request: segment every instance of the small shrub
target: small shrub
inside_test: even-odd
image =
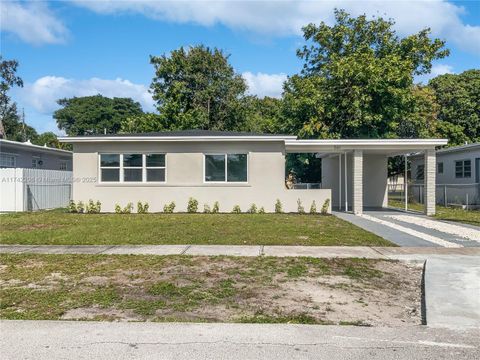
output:
[[[254,214],[256,214],[258,212],[258,208],[257,208],[256,204],[253,203],[248,210],[247,213]]]
[[[77,213],[77,209],[75,201],[71,200],[70,201],[68,207],[68,211],[71,213]]]
[[[100,211],[100,206],[98,206],[96,205],[101,203],[98,200],[96,203],[91,199],[90,198],[86,207],[86,213],[92,214],[101,212]]]
[[[282,213],[283,211],[283,207],[281,201],[278,199],[277,198],[275,205],[275,213]]]
[[[85,207],[83,202],[81,201],[80,200],[77,204],[77,207],[76,208],[78,213],[84,213]]]
[[[196,213],[198,210],[198,201],[195,199],[191,197],[190,197],[188,201],[187,210],[188,213]]]
[[[219,213],[219,202],[217,201],[215,201],[211,212],[217,214],[215,213]]]
[[[132,212],[133,208],[133,203],[129,202],[126,206],[126,207],[122,209],[122,213],[125,214],[130,214]]]
[[[116,214],[120,214],[122,213],[122,209],[120,205],[119,204],[115,204],[115,212]]]
[[[203,213],[207,213],[205,214],[211,213],[211,210],[209,205],[208,204],[204,204],[204,206]]]
[[[317,212],[316,203],[314,199],[313,201],[310,208],[310,214],[317,214]]]
[[[259,215],[260,214],[265,214],[265,210],[263,206],[258,210]]]
[[[232,210],[232,213],[239,214],[241,213],[241,209],[239,205],[235,205]]]
[[[137,202],[137,213],[142,214],[148,213],[149,207],[149,205],[146,201],[143,205],[141,201]]]
[[[100,213],[101,211],[101,202],[98,200],[97,199],[96,206],[97,213]]]
[[[300,199],[297,199],[297,210],[299,214],[305,214],[305,210]]]
[[[326,199],[323,205],[322,206],[321,210],[321,214],[325,215],[328,214],[329,207],[330,203],[330,199]]]
[[[163,209],[164,213],[173,213],[176,206],[175,202],[173,201],[169,204],[165,204]]]

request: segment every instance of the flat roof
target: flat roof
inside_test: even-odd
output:
[[[8,145],[7,146],[16,148],[20,149],[31,150],[35,150],[41,152],[46,152],[53,153],[51,152],[60,153],[66,155],[72,155],[72,152],[67,150],[37,145],[33,144],[29,142],[20,142],[4,139],[0,139],[0,152],[2,152],[1,150],[2,146]]]
[[[220,131],[210,130],[184,130],[180,131],[172,131],[156,132],[129,134],[100,134],[84,136],[60,137],[59,141],[68,143],[83,142],[99,142],[122,141],[253,141],[283,141],[288,139],[295,140],[296,136],[276,134],[268,134],[248,132]]]

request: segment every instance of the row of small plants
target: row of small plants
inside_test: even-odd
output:
[[[69,205],[69,212],[76,213],[87,213],[91,214],[96,213],[100,213],[101,209],[101,205],[100,201],[89,200],[85,205],[82,201],[76,203],[72,200]],[[115,213],[120,214],[131,214],[134,208],[133,203],[129,202],[125,207],[115,203]],[[199,213],[199,201],[193,198],[189,198],[187,206],[187,213]],[[216,201],[211,208],[209,204],[204,204],[203,213],[215,214],[220,212],[220,205],[218,201]],[[254,202],[247,210],[246,213],[253,214],[264,214],[265,210],[263,206],[259,208]],[[143,203],[139,201],[137,204],[137,213],[144,214],[149,212],[149,205],[147,202]],[[173,213],[176,206],[175,202],[173,202],[164,205],[163,210],[164,213]],[[306,214],[306,211],[300,199],[297,199],[297,212],[300,214]],[[326,199],[320,211],[321,214],[327,214],[330,203],[330,199]],[[283,205],[279,199],[277,199],[274,208],[276,213],[283,213]],[[314,199],[309,210],[309,214],[318,214],[316,203]],[[240,214],[242,211],[239,205],[235,205],[230,213]]]

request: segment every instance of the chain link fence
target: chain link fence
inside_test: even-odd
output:
[[[470,184],[442,184],[436,185],[436,201],[437,205],[448,206],[454,206],[463,207],[469,209],[480,208],[480,183],[472,183]],[[408,184],[408,204],[424,204],[424,199],[425,195],[424,184]],[[392,184],[388,186],[389,196],[389,200],[404,202],[405,197],[404,184]]]

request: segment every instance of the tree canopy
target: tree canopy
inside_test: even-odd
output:
[[[150,61],[155,69],[155,76],[151,84],[153,98],[157,103],[157,108],[162,119],[160,123],[168,129],[193,129],[238,130],[243,126],[244,119],[243,115],[242,102],[247,87],[244,79],[236,73],[228,61],[228,56],[216,48],[211,49],[201,45],[192,47],[186,49],[182,47],[171,52],[169,56],[151,56]]]
[[[286,116],[285,129],[305,137],[338,138],[362,137],[367,138],[407,136],[417,135],[405,130],[415,129],[419,122],[415,109],[424,105],[426,93],[414,88],[413,83],[414,76],[430,72],[432,61],[448,56],[448,50],[444,49],[444,42],[438,39],[430,40],[429,29],[425,29],[416,34],[400,39],[393,28],[394,22],[380,18],[370,20],[364,15],[354,18],[342,10],[335,10],[336,23],[332,27],[322,22],[320,25],[310,24],[303,28],[304,37],[308,44],[298,50],[297,55],[304,60],[304,66],[301,74],[290,77],[284,87],[284,111]]]
[[[447,74],[438,76],[430,81],[428,85],[432,89],[438,103],[438,107],[439,133],[450,138],[452,145],[460,144],[466,141],[473,142],[480,142],[480,70],[475,70],[471,69],[460,74]]]
[[[144,114],[140,104],[129,98],[110,98],[99,95],[93,96],[77,97],[60,99],[57,103],[63,107],[55,111],[53,115],[57,122],[58,128],[65,131],[70,136],[95,134],[112,133],[116,133],[120,130],[122,121],[129,117]]]

